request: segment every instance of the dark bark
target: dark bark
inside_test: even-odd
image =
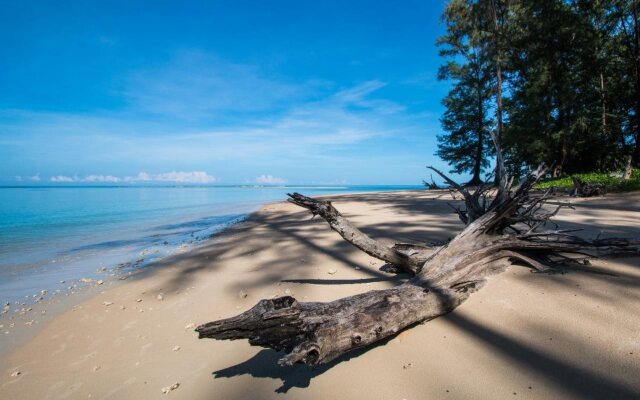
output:
[[[474,163],[472,179],[468,183],[468,185],[478,185],[482,183],[482,180],[480,176],[482,168],[482,162],[484,158],[484,147],[483,138],[485,134],[484,129],[484,115],[483,98],[481,90],[482,86],[480,72],[480,68],[478,65],[476,73],[476,77],[477,81],[476,85],[477,93],[477,110],[478,114],[477,119],[478,125],[476,135],[477,133],[477,141],[475,158]]]

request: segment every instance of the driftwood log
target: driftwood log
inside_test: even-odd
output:
[[[583,263],[587,259],[597,255],[637,252],[640,241],[616,238],[587,240],[574,235],[572,231],[544,230],[548,221],[563,205],[549,211],[545,205],[550,196],[549,192],[532,194],[532,187],[548,170],[543,166],[526,176],[515,188],[506,173],[499,146],[494,140],[498,154],[497,161],[501,179],[499,187],[490,194],[488,188],[479,187],[473,192],[461,186],[436,169],[431,168],[464,197],[465,208],[454,208],[465,228],[449,242],[430,246],[409,244],[385,245],[366,235],[345,218],[329,201],[313,199],[297,193],[290,194],[290,201],[321,217],[348,242],[364,252],[415,276],[406,282],[390,289],[371,291],[330,302],[301,302],[290,296],[260,301],[251,309],[237,316],[200,325],[196,330],[201,338],[228,339],[248,339],[251,344],[286,352],[279,362],[283,366],[298,363],[313,365],[327,362],[349,351],[371,345],[418,323],[433,319],[452,311],[482,286],[488,278],[501,272],[513,261],[541,271]]]
[[[582,197],[586,197],[601,196],[606,194],[606,187],[604,184],[594,183],[588,183],[579,178],[574,176],[572,180],[574,184],[574,190],[572,194],[573,196]]]

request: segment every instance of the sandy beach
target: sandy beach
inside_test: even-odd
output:
[[[246,341],[198,340],[193,328],[198,324],[238,314],[262,299],[289,294],[302,301],[327,301],[373,289],[390,287],[407,278],[378,271],[383,264],[347,244],[320,219],[311,219],[308,212],[285,202],[267,205],[244,221],[187,253],[173,256],[121,283],[94,288],[79,303],[35,325],[20,328],[34,331],[29,340],[4,357],[0,382],[1,399],[220,399],[560,399],[629,399],[640,397],[640,257],[593,261],[590,273],[542,274],[514,265],[449,315],[406,330],[384,344],[349,354],[327,365],[279,367],[277,352],[250,346]],[[334,205],[367,233],[378,239],[412,242],[448,239],[463,227],[446,203],[452,200],[446,192],[413,191],[334,196]],[[570,199],[576,210],[564,209],[556,220],[565,228],[584,228],[583,235],[640,236],[640,192],[587,199]],[[8,335],[1,335],[0,340],[9,343]]]

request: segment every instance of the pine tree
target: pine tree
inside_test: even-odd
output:
[[[437,41],[441,48],[440,54],[448,59],[447,63],[440,68],[439,79],[448,79],[454,82],[453,87],[443,101],[446,111],[441,120],[442,126],[446,134],[438,136],[438,148],[437,155],[452,165],[452,173],[472,172],[472,178],[468,184],[478,184],[482,182],[481,173],[489,166],[488,157],[493,146],[489,133],[494,121],[490,116],[491,82],[491,66],[489,50],[483,37],[482,17],[476,1],[454,0],[448,4],[443,16],[448,32]]]

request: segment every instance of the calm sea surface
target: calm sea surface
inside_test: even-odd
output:
[[[308,195],[412,189],[419,189],[421,186],[352,186],[330,187],[236,187],[0,187],[0,302],[28,302],[39,296],[40,291],[47,290],[47,296],[66,290],[80,278],[100,279],[116,271],[142,267],[148,263],[178,252],[182,252],[232,223],[240,221],[248,214],[266,203],[285,199],[287,192],[298,191]]]

